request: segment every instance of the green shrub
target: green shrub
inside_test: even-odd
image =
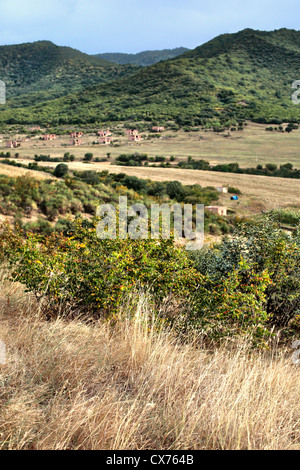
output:
[[[31,232],[37,234],[45,235],[49,235],[53,232],[53,228],[50,223],[46,220],[41,218],[38,218],[38,220],[33,222],[30,222],[24,225],[24,228],[25,232]]]
[[[233,194],[240,195],[243,193],[240,190],[234,187],[228,187],[228,193]]]
[[[62,163],[62,164],[57,165],[54,171],[54,175],[59,178],[63,178],[68,172],[68,165]]]
[[[249,279],[254,278],[263,280],[268,275],[270,281],[266,286],[264,293],[265,297],[262,306],[268,317],[268,323],[269,327],[288,329],[296,318],[300,315],[300,231],[299,226],[292,236],[281,230],[271,214],[267,216],[261,221],[250,224],[243,224],[235,233],[231,239],[225,238],[217,249],[202,253],[205,259],[201,259],[201,254],[191,254],[195,259],[195,267],[210,280],[212,290],[215,291],[217,286],[221,288],[226,280],[239,268],[241,260],[246,263],[251,274],[250,278],[245,271],[243,275],[243,282],[239,288],[243,290],[243,285],[249,285]]]
[[[92,161],[93,157],[93,154],[88,152],[88,153],[85,154],[83,160],[88,162]]]
[[[45,298],[47,306],[45,312],[52,315],[56,314],[62,306],[66,308],[79,309],[83,308],[91,314],[112,313],[124,298],[125,294],[140,288],[150,290],[155,301],[159,302],[171,295],[178,299],[187,298],[195,288],[200,276],[194,268],[184,249],[174,246],[173,239],[167,240],[101,240],[97,237],[95,226],[78,219],[72,225],[68,236],[55,233],[46,238],[29,233],[24,239],[22,233],[14,232],[7,224],[2,229],[1,242],[2,256],[7,258],[13,269],[12,279],[23,283],[29,291],[34,292],[37,298]]]

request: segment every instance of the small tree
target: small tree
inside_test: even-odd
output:
[[[54,171],[54,176],[55,176],[59,178],[63,178],[68,172],[68,165],[62,163],[62,164],[57,165]]]
[[[175,199],[179,201],[181,201],[184,195],[184,189],[181,183],[177,181],[171,181],[167,183],[166,190],[167,193],[171,199]]]
[[[266,164],[266,166],[267,170],[272,171],[272,172],[276,170],[277,169],[277,165],[275,164],[273,164],[269,163],[271,164]]]
[[[83,160],[88,162],[92,161],[93,157],[93,154],[91,153],[87,153],[84,155],[84,159]]]

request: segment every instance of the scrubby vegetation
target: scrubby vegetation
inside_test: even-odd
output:
[[[69,177],[58,181],[52,179],[40,181],[28,176],[15,177],[0,176],[0,212],[4,215],[11,216],[18,215],[22,217],[31,215],[36,212],[51,222],[62,216],[85,214],[86,216],[95,214],[97,205],[107,202],[113,202],[116,204],[118,200],[118,194],[112,186],[103,184],[100,178],[96,184],[88,184],[75,178]],[[124,189],[129,201],[137,200],[139,195]]]
[[[72,174],[67,174],[67,164],[60,163],[55,169],[54,174],[59,177],[60,181],[51,179],[39,181],[29,176],[17,177],[0,176],[0,214],[14,217],[16,222],[24,226],[25,231],[31,231],[39,233],[48,233],[54,230],[59,230],[68,225],[69,221],[76,216],[81,215],[88,218],[96,214],[96,209],[98,205],[105,203],[117,204],[121,195],[126,195],[129,203],[143,202],[149,209],[151,204],[161,201],[165,203],[175,202],[208,205],[212,202],[217,200],[218,194],[214,188],[203,188],[198,185],[185,186],[176,181],[161,183],[129,176],[121,173],[113,175],[105,171],[99,173],[91,171],[76,171]],[[206,212],[205,217],[205,229],[208,233],[217,234],[231,233],[236,223],[235,217],[226,218]],[[35,222],[27,222],[22,219],[35,215],[39,216]],[[34,169],[40,169],[34,166],[30,167]]]

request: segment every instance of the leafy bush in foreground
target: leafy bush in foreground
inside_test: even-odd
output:
[[[8,225],[4,226],[0,241],[0,248],[2,248],[2,257],[8,258],[13,270],[12,278],[24,284],[28,291],[34,292],[38,298],[44,297],[47,302],[47,311],[54,315],[63,304],[65,309],[69,306],[73,309],[79,309],[83,307],[92,314],[114,311],[126,293],[136,288],[150,289],[156,302],[160,302],[164,298],[171,295],[178,299],[188,297],[195,288],[201,277],[193,267],[184,249],[174,246],[173,240],[108,240],[100,240],[97,236],[95,227],[76,219],[69,237],[55,233],[45,238],[30,233],[24,240],[21,233],[13,232]]]
[[[239,270],[241,259],[246,263],[240,285],[235,288],[242,291],[245,286],[249,286],[249,282],[255,286],[257,280],[269,279],[265,286],[264,299],[262,298],[262,306],[267,315],[267,323],[270,327],[283,328],[290,328],[291,324],[300,326],[300,232],[299,227],[292,235],[281,231],[272,214],[256,224],[243,224],[231,239],[224,239],[219,247],[213,250],[207,250],[193,255],[198,271],[209,280],[211,290],[215,290],[219,286],[224,286],[233,275]]]
[[[224,238],[220,245],[191,254],[182,247],[175,246],[173,239],[165,240],[98,239],[96,231],[97,218],[92,221],[78,219],[73,222],[62,221],[63,234],[56,232],[41,237],[40,232],[24,234],[5,223],[0,229],[0,260],[8,262],[11,268],[12,280],[21,282],[40,299],[47,317],[55,316],[60,312],[84,312],[90,316],[113,315],[129,293],[138,290],[151,291],[157,314],[161,315],[161,305],[166,303],[172,307],[165,310],[163,317],[181,333],[196,330],[214,340],[244,336],[250,336],[254,345],[268,345],[270,337],[279,329],[290,336],[300,330],[300,230],[296,230],[293,235],[285,234],[270,216],[258,223],[245,224],[229,239]]]

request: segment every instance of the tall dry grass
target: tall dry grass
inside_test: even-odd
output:
[[[34,301],[22,291],[21,287],[4,282],[0,283],[0,338],[7,343],[7,364],[0,367],[0,449],[136,449],[300,449],[299,417],[299,369],[281,353],[255,353],[249,356],[243,348],[229,351],[225,347],[211,351],[195,347],[195,343],[182,344],[166,331],[157,329],[150,319],[146,298],[141,296],[133,317],[120,321],[114,326],[104,322],[86,324],[81,320],[45,322],[40,316]]]

